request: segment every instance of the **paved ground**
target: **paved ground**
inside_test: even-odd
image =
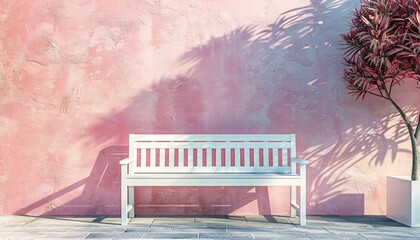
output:
[[[361,217],[339,216],[335,217],[325,216],[309,216],[307,226],[302,227],[297,224],[299,219],[291,219],[286,217],[268,216],[252,216],[188,217],[139,217],[132,220],[129,225],[124,227],[119,225],[120,219],[116,217],[42,217],[20,216],[0,216],[0,239],[114,239],[228,239],[323,239],[420,239],[420,228],[409,228],[381,216],[369,217],[371,216]]]

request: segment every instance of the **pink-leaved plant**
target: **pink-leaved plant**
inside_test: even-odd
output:
[[[419,139],[420,125],[419,116],[410,120],[404,109],[395,102],[392,96],[394,89],[405,81],[417,81],[417,87],[420,82],[420,6],[418,0],[364,0],[359,8],[354,11],[354,16],[348,33],[342,35],[346,51],[344,55],[344,79],[351,94],[362,99],[368,94],[387,100],[393,105],[403,119],[408,131],[412,151],[412,163],[411,180],[419,180],[419,151],[417,145]],[[420,104],[416,103],[415,107]]]

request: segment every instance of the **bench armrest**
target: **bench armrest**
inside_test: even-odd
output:
[[[292,158],[291,161],[292,162],[299,163],[297,164],[303,165],[307,165],[308,163],[308,161],[303,159],[296,158]]]
[[[126,165],[133,162],[135,160],[132,158],[128,158],[124,159],[120,161],[120,165]]]

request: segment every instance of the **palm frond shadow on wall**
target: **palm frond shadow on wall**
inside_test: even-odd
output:
[[[100,151],[89,176],[34,203],[19,210],[17,214],[24,214],[40,206],[52,203],[58,198],[78,189],[82,189],[79,197],[54,206],[45,215],[119,213],[120,190],[118,161],[127,155],[127,137],[129,133],[297,133],[299,154],[310,161],[308,172],[308,214],[364,214],[364,192],[346,193],[345,186],[355,180],[346,170],[355,171],[355,166],[368,158],[369,165],[382,165],[390,152],[393,160],[396,153],[407,150],[399,147],[405,140],[400,123],[395,123],[392,109],[373,99],[361,104],[356,102],[346,93],[344,82],[340,80],[343,68],[340,63],[342,52],[339,46],[340,32],[347,28],[347,14],[357,6],[351,1],[326,0],[321,2],[312,0],[310,5],[282,13],[274,23],[267,26],[242,26],[220,37],[215,37],[187,52],[179,60],[178,65],[186,69],[184,73],[174,77],[163,77],[147,90],[141,90],[124,109],[108,115],[90,129],[88,134],[83,137],[89,145],[105,141],[116,143]],[[229,214],[256,202],[259,214],[287,214],[288,208],[281,199],[288,198],[288,189],[280,188],[251,187],[173,188],[152,187],[137,189],[137,214]],[[354,203],[349,209],[347,202]],[[368,117],[372,111],[375,116]],[[397,129],[394,133],[388,129]]]

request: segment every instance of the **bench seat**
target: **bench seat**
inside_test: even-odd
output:
[[[167,174],[157,174],[154,173],[150,174],[128,174],[126,184],[129,186],[300,186],[300,176],[296,174],[259,173],[255,174],[251,173],[247,174],[232,173],[226,174],[219,173],[215,174],[198,174],[194,173],[176,174],[171,173]]]
[[[129,157],[120,161],[121,167],[121,224],[126,226],[129,217],[135,217],[134,187],[139,186],[198,186],[202,187],[213,186],[290,186],[290,216],[295,217],[298,210],[301,225],[306,225],[306,168],[307,160],[296,158],[296,143],[294,134],[129,134]],[[299,188],[299,205],[297,201],[297,188]]]

